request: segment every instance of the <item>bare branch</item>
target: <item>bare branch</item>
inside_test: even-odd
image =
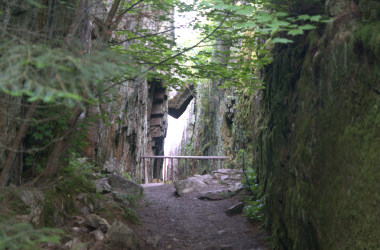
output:
[[[152,33],[145,35],[140,36],[138,37],[130,38],[120,41],[115,42],[111,42],[111,45],[116,45],[121,44],[125,42],[130,42],[128,41],[136,40],[140,39],[154,36],[166,33],[174,30],[175,28],[176,30],[176,27],[172,27],[174,28],[171,28],[167,30],[165,30],[161,32],[156,33]]]
[[[121,20],[121,19],[125,13],[126,14],[128,12],[132,9],[139,4],[145,0],[139,0],[139,1],[129,7],[121,12],[117,17],[114,23],[115,24],[117,25]]]
[[[140,74],[132,78],[126,78],[120,81],[113,84],[105,89],[105,92],[112,88],[125,82],[126,81],[132,81],[137,80],[140,76],[145,74],[156,67],[163,64],[168,61],[182,55],[188,51],[189,51],[195,48],[208,39],[218,30],[222,27],[224,23],[229,16],[229,14],[226,15],[226,16],[215,29],[202,39],[198,42],[192,46],[186,48],[176,54],[165,59],[157,63],[156,63]]]

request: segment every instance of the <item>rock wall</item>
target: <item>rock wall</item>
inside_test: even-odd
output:
[[[167,90],[163,87],[159,81],[139,81],[127,82],[118,88],[117,94],[113,97],[114,101],[109,104],[102,107],[102,111],[109,115],[106,122],[98,123],[89,131],[89,147],[86,148],[87,155],[98,162],[105,169],[109,171],[127,172],[136,180],[140,182],[150,181],[153,177],[152,173],[156,173],[152,168],[160,167],[157,161],[150,163],[146,160],[146,169],[150,172],[145,172],[142,159],[139,157],[146,155],[163,155],[164,143],[167,127]],[[91,113],[100,113],[99,109]]]
[[[207,83],[197,87],[197,97],[192,111],[196,118],[192,121],[191,144],[194,151],[203,154],[214,153],[218,150],[207,151],[213,146],[223,146],[224,153],[234,156],[239,149],[244,149],[253,160],[253,164],[265,202],[265,224],[272,234],[273,249],[376,249],[380,247],[380,225],[380,170],[378,160],[380,156],[380,114],[379,110],[380,94],[380,2],[370,0],[308,1],[304,0],[296,1],[277,0],[273,2],[287,5],[292,13],[326,14],[332,18],[332,23],[318,25],[317,29],[295,39],[292,45],[276,45],[272,51],[274,61],[261,72],[266,88],[253,94],[247,93],[236,94],[232,89],[224,92]]]
[[[378,223],[380,216],[380,171],[378,159],[380,159],[380,114],[379,110],[380,70],[380,3],[376,1],[356,1],[342,0],[325,2],[326,13],[333,18],[333,22],[322,26],[299,39],[291,46],[279,45],[273,50],[274,62],[264,71],[266,88],[253,99],[254,109],[252,114],[257,157],[256,172],[265,197],[265,222],[272,233],[274,247],[278,249],[376,249],[380,247],[380,227]]]

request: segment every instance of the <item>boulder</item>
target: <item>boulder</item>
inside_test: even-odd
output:
[[[143,187],[140,185],[132,181],[127,179],[122,176],[115,173],[114,174],[109,176],[108,178],[108,182],[112,188],[112,190],[121,190],[127,195],[141,197],[143,193]]]
[[[113,198],[115,201],[123,203],[123,205],[128,206],[129,204],[128,198],[128,194],[121,190],[116,190],[112,191],[112,194]]]
[[[231,191],[230,193],[227,189],[223,189],[221,190],[209,191],[200,193],[200,194],[198,197],[198,199],[205,200],[220,200],[228,198],[234,195]]]
[[[230,216],[233,215],[242,213],[244,207],[244,203],[243,202],[239,202],[239,203],[229,208],[225,211],[226,214]]]
[[[194,177],[190,177],[190,178],[183,180],[178,180],[173,182],[175,188],[178,194],[181,195],[195,191],[201,191],[202,188],[206,186],[206,185],[201,178]]]
[[[113,244],[122,244],[124,248],[137,249],[139,244],[139,242],[134,232],[126,225],[119,221],[115,221],[110,227],[108,232],[107,235],[108,240]]]
[[[105,233],[109,230],[110,226],[106,219],[103,218],[95,214],[90,214],[86,216],[85,220],[85,224],[89,227],[95,229],[99,229],[104,233]]]
[[[29,218],[28,220],[37,226],[40,224],[40,218],[42,213],[42,209],[44,198],[44,196],[42,192],[34,188],[30,189],[23,189],[16,193],[21,201],[27,206],[30,208]]]
[[[100,230],[95,230],[91,232],[91,236],[92,234],[94,238],[96,241],[104,241],[105,237],[102,231]]]
[[[220,170],[213,171],[213,178],[222,180],[222,181],[227,179],[233,181],[241,181],[243,172],[242,170],[230,169],[218,169]]]
[[[229,176],[227,175],[224,175],[220,176],[221,181],[222,180],[225,180],[229,178]]]
[[[236,183],[232,185],[231,185],[228,190],[228,191],[233,193],[237,193],[244,189],[243,185],[240,183]]]
[[[212,172],[215,174],[220,174],[224,175],[228,174],[227,175],[231,173],[232,172],[234,171],[231,169],[220,169]]]
[[[154,246],[152,247],[156,247],[161,238],[161,236],[160,235],[156,235],[154,236],[150,236],[146,239],[146,243],[152,245]]]
[[[99,179],[95,181],[96,188],[97,192],[105,194],[103,193],[110,193],[112,191],[112,187],[111,186],[108,182],[108,178],[101,178],[103,179]]]
[[[212,176],[209,174],[205,174],[207,175],[201,175],[200,177],[201,179],[204,183],[210,185],[208,184],[212,184],[214,183],[213,180]]]
[[[86,244],[85,244],[78,239],[79,238],[74,238],[74,239],[70,241],[65,244],[66,249],[85,250],[87,250]]]

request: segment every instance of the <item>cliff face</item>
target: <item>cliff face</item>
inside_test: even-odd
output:
[[[265,223],[272,234],[274,249],[375,249],[380,247],[380,225],[380,172],[378,160],[380,156],[380,114],[379,110],[380,98],[380,3],[376,1],[359,1],[340,0],[336,1],[274,1],[287,4],[293,13],[326,14],[334,20],[301,37],[297,37],[292,45],[276,45],[272,51],[273,63],[265,68],[262,73],[265,89],[252,94],[246,93],[237,94],[232,89],[225,92],[208,85],[198,87],[195,101],[192,139],[190,145],[201,154],[208,154],[207,148],[223,146],[226,154],[234,154],[240,149],[244,149],[253,160],[260,187],[265,198]]]
[[[99,122],[90,129],[88,138],[89,146],[85,149],[87,156],[95,160],[102,166],[109,171],[128,172],[132,177],[141,182],[152,179],[153,167],[157,167],[159,163],[146,164],[146,173],[140,157],[146,155],[163,155],[164,143],[167,127],[167,90],[161,86],[161,82],[140,80],[140,81],[126,82],[119,87],[116,95],[110,98],[115,100],[108,105],[103,105],[101,108],[93,109],[86,115],[89,117],[101,113],[106,114],[107,118],[106,122]]]
[[[88,145],[85,149],[86,156],[95,161],[101,166],[109,171],[127,172],[133,179],[139,182],[146,182],[156,177],[156,168],[162,169],[162,167],[158,160],[152,161],[146,161],[146,166],[143,166],[143,161],[140,157],[146,155],[164,155],[164,140],[167,128],[168,96],[167,90],[163,87],[163,83],[156,79],[147,81],[144,77],[134,81],[127,81],[118,85],[113,93],[103,98],[107,101],[98,107],[92,108],[85,114],[87,118],[93,119],[100,116],[104,118],[96,121],[89,130],[87,139]],[[119,29],[138,33],[140,29],[148,30],[153,33],[156,33],[171,27],[171,23],[167,21],[158,21],[150,16],[126,14],[118,25]],[[127,35],[114,35],[109,39],[127,49],[134,43],[139,43],[139,40],[128,39]],[[142,8],[141,13],[150,13],[149,5]],[[162,13],[155,11],[151,12],[158,16]],[[168,37],[170,40],[172,34],[168,32]],[[104,18],[99,15],[99,19]],[[119,42],[124,40],[128,42]]]
[[[380,23],[380,5],[378,1],[342,1],[326,1],[326,9],[329,15],[333,17],[333,22],[310,33],[291,46],[277,46],[273,52],[274,61],[265,71],[266,88],[255,100],[261,104],[255,106],[253,122],[257,148],[257,160],[256,171],[265,196],[265,205],[266,223],[273,234],[273,240],[278,248],[309,249],[374,249],[380,247],[380,227],[378,222],[380,214],[380,172],[378,160],[380,156],[379,130],[380,124],[379,99],[380,77],[379,73]]]

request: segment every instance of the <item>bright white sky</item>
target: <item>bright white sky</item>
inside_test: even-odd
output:
[[[168,115],[168,126],[167,135],[165,139],[165,143],[164,148],[165,155],[169,155],[172,150],[178,146],[181,142],[183,132],[186,126],[189,114],[189,105],[185,112],[180,118],[176,119]],[[176,41],[179,46],[185,46],[190,44],[195,44],[199,37],[199,33],[195,31],[191,28],[189,24],[196,16],[196,12],[186,13],[186,16],[180,16],[178,12],[175,10],[174,18],[176,27],[183,26],[183,27],[176,29],[175,32]],[[186,3],[192,3],[192,0],[185,0]]]

